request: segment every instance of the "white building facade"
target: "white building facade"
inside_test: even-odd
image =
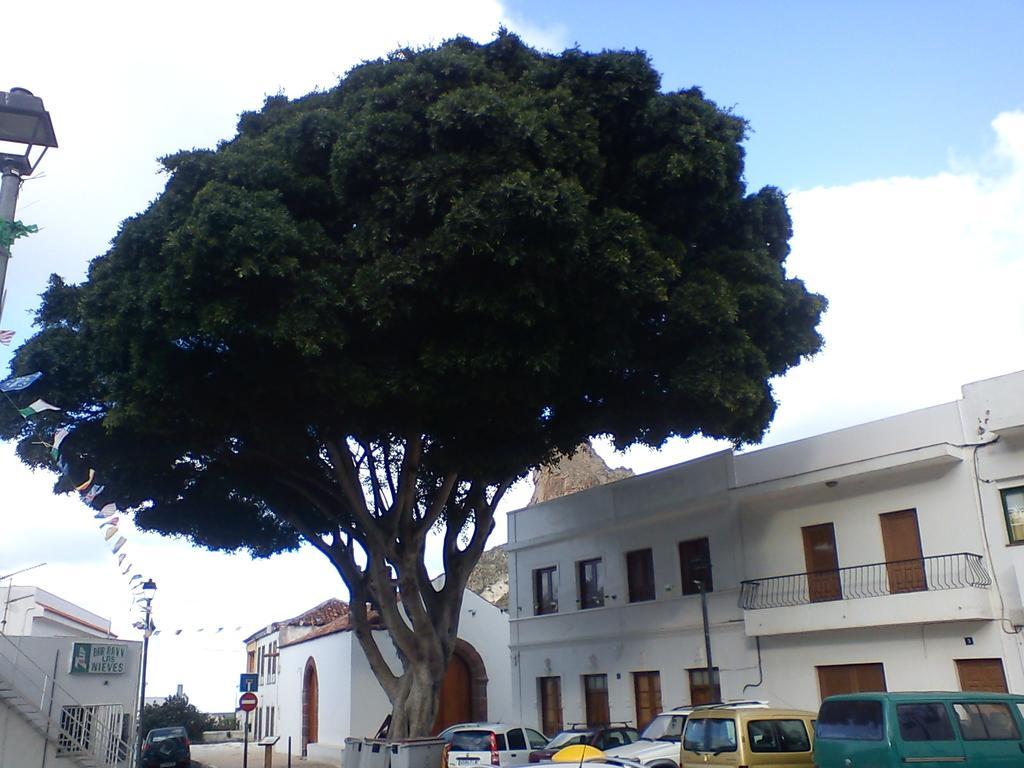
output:
[[[973,688],[1024,691],[1022,655],[1024,544],[1024,376],[1023,372],[964,386],[962,400],[742,455],[727,451],[513,512],[509,515],[510,623],[516,718],[550,731],[568,722],[631,721],[643,726],[658,709],[716,700],[758,698],[783,706],[816,709],[823,696],[846,691]],[[706,596],[712,662],[710,672],[705,649],[701,588]]]
[[[379,685],[346,616],[299,637],[281,641],[276,690],[279,741],[276,750],[285,752],[291,737],[293,755],[339,764],[346,736],[366,737],[375,735],[391,710],[387,696]],[[455,722],[474,720],[511,720],[513,713],[508,641],[509,629],[506,613],[467,589],[463,599],[457,644],[442,687],[438,729]],[[394,671],[401,672],[400,662],[385,630],[375,632],[379,647]]]
[[[24,634],[0,633],[0,766],[38,766],[42,768],[84,765],[125,768],[130,762],[138,702],[141,643],[117,640],[109,631],[109,621],[35,587],[12,587],[6,629]]]

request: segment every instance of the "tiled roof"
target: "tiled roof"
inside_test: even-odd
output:
[[[297,616],[281,621],[275,622],[257,631],[245,639],[247,643],[288,626],[309,626],[320,627],[347,616],[349,608],[347,603],[336,598],[331,598]]]
[[[319,626],[298,638],[281,644],[281,648],[295,645],[315,639],[333,634],[350,631],[354,628],[347,606],[344,614],[330,622]],[[368,618],[371,629],[377,630],[385,628],[376,611],[369,609]]]

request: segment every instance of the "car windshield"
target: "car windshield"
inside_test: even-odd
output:
[[[588,744],[592,734],[591,732],[571,731],[563,731],[555,736],[547,745],[545,749],[560,749],[569,746],[575,745]]]
[[[679,742],[686,719],[686,715],[678,714],[663,714],[656,717],[644,730],[640,738],[645,740],[656,741]]]

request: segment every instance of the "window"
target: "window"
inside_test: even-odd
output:
[[[89,751],[91,744],[91,737],[93,728],[94,708],[90,706],[65,706],[61,708],[60,723],[60,731],[58,743],[58,755],[76,752]]]
[[[662,711],[662,704],[660,680],[660,673],[656,671],[649,672],[634,672],[633,676],[635,700],[636,720],[638,728],[643,729]]]
[[[707,668],[688,669],[689,678],[691,705],[698,705],[722,702],[719,671],[717,667],[712,669],[709,677]]]
[[[539,732],[529,728],[525,729],[528,742],[531,749],[542,749],[548,744],[549,739]]]
[[[1009,709],[1008,705],[1000,703],[980,703],[976,704],[954,703],[953,709],[958,718],[962,736],[966,740],[1020,740],[1020,733]]]
[[[809,752],[811,748],[810,740],[805,726],[802,720],[786,719],[788,720],[753,720],[748,722],[747,731],[752,751],[757,752],[776,752],[780,753]]]
[[[709,541],[706,537],[679,543],[679,551],[682,581],[682,595],[700,594],[702,583],[706,592],[713,592],[711,557],[710,556]]]
[[[838,701],[825,701],[821,706],[817,723],[816,737],[820,739],[853,740],[882,740],[884,732],[881,701],[840,700]]]
[[[251,674],[256,672],[256,651],[248,651],[247,656],[247,665],[246,669],[247,673]]]
[[[655,600],[654,570],[652,550],[649,548],[626,553],[628,592],[629,602],[637,602]]]
[[[695,752],[734,752],[737,748],[736,730],[734,721],[730,718],[691,718],[687,722],[683,738],[683,750]]]
[[[563,729],[561,694],[561,682],[560,677],[542,677],[538,679],[541,714],[541,728],[545,733],[554,735]]]
[[[1010,543],[1019,543],[1024,542],[1024,487],[1002,489],[1001,492],[1008,535]]]
[[[604,606],[604,599],[602,569],[602,563],[601,558],[577,562],[579,597],[579,604],[581,609],[586,609]]]
[[[557,588],[556,575],[557,571],[556,567],[541,568],[534,571],[534,615],[540,615],[558,612]]]
[[[603,674],[583,675],[587,726],[607,725],[610,720],[609,700],[607,682],[607,676]]]
[[[906,741],[948,741],[956,739],[946,711],[945,705],[941,703],[912,703],[897,705],[896,710],[901,737]]]
[[[527,743],[524,735],[521,729],[516,728],[508,731],[507,734],[507,742],[509,750],[525,750],[527,747]]]

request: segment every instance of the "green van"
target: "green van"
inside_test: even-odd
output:
[[[949,768],[950,764],[967,763],[973,768],[1021,768],[1024,764],[1024,696],[973,692],[901,692],[847,694],[826,698],[819,710],[813,751],[816,768],[941,768]]]

